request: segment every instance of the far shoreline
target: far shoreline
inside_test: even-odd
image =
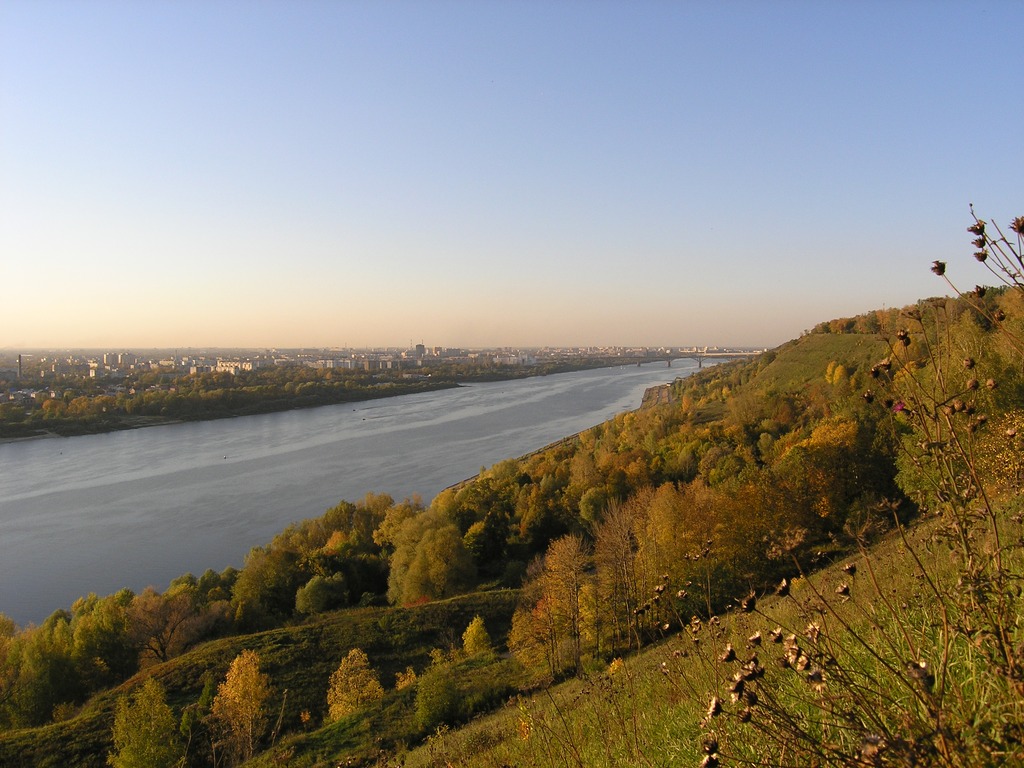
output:
[[[183,419],[179,418],[162,420],[158,417],[140,417],[152,420],[147,423],[134,423],[126,422],[97,424],[95,429],[89,429],[87,425],[78,425],[84,428],[63,435],[51,428],[40,429],[38,434],[0,436],[0,445],[31,441],[69,438],[189,423],[194,423],[316,408],[396,398],[425,391],[439,391],[456,388],[479,382],[507,381],[579,371],[640,365],[647,363],[662,362],[658,360],[626,359],[612,360],[606,359],[595,365],[573,365],[560,370],[539,370],[521,375],[489,375],[473,377],[460,381],[440,382],[426,389],[418,389],[388,394],[377,394],[371,397],[356,397],[325,403],[282,403],[282,407],[273,407],[273,403],[267,404],[271,407],[255,409],[249,412],[229,413],[205,416],[193,419]]]

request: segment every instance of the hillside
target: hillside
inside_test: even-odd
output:
[[[182,576],[164,594],[90,596],[35,628],[0,632],[0,764],[103,766],[111,749],[125,753],[132,707],[174,727],[164,735],[189,765],[524,764],[616,765],[738,762],[977,765],[1020,757],[1021,613],[1018,427],[1023,429],[1019,297],[1015,291],[989,291],[987,296],[923,302],[916,307],[833,321],[754,360],[721,365],[675,383],[667,397],[522,459],[508,459],[424,505],[373,494],[291,527],[251,553],[242,571]],[[238,663],[248,657],[259,665],[249,698],[258,703],[245,740],[224,709]],[[500,705],[518,695],[502,712],[408,752],[429,735]],[[332,675],[352,662],[358,648],[370,666],[335,686]]]

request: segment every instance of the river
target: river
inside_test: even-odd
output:
[[[438,492],[503,459],[520,456],[639,406],[645,389],[694,372],[696,362],[678,359],[669,367],[663,362],[468,385],[460,388],[350,404],[77,437],[45,439],[0,444],[0,611],[22,625],[39,620],[87,593],[108,594],[126,586],[137,591],[150,584],[161,590],[179,574],[241,566],[248,549],[267,542],[289,523],[318,515],[342,499],[357,501],[369,491],[387,493],[397,500],[418,494],[427,502]]]

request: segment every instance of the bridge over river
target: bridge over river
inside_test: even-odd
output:
[[[704,360],[716,360],[720,361],[755,357],[763,353],[763,350],[731,350],[719,348],[699,347],[694,347],[687,349],[680,349],[671,353],[658,354],[657,356],[647,358],[647,360],[664,360],[670,368],[673,359],[688,359],[697,360],[698,368],[702,368]]]

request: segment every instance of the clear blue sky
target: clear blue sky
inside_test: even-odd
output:
[[[932,259],[948,260],[952,277],[969,288],[984,278],[970,257],[968,205],[1003,222],[1024,213],[1024,52],[1020,2],[503,2],[217,1],[131,2],[0,0],[0,347],[300,346],[684,344],[776,345],[825,320],[947,292],[928,269]]]

